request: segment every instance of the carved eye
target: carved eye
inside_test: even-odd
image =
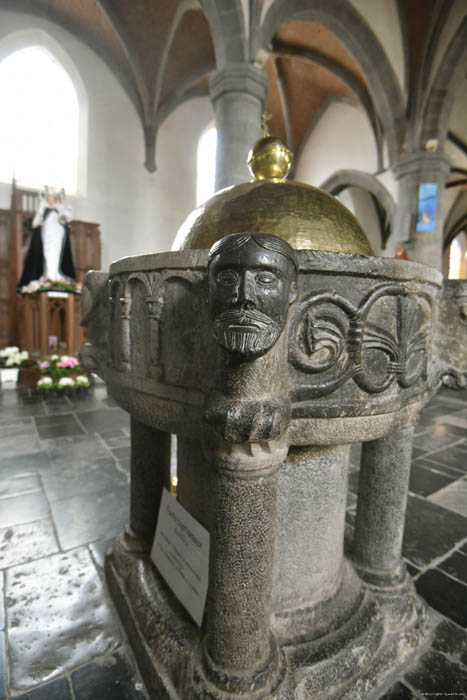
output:
[[[238,273],[234,270],[230,269],[226,269],[219,272],[217,276],[217,282],[222,285],[231,286],[229,285],[234,285],[238,282],[239,278]]]
[[[274,285],[277,281],[277,276],[271,272],[264,271],[256,274],[255,280],[259,285],[267,287]]]

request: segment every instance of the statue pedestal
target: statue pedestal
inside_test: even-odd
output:
[[[43,293],[27,294],[21,295],[19,304],[20,324],[20,345],[22,350],[27,350],[30,355],[47,355],[54,352],[70,355],[77,355],[84,340],[83,330],[80,326],[81,316],[81,299],[80,295],[59,292],[41,292]]]

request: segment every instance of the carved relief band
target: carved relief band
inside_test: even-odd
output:
[[[403,388],[410,387],[426,374],[427,365],[428,339],[432,317],[433,300],[429,293],[408,294],[401,284],[383,284],[371,291],[357,306],[340,294],[326,290],[314,292],[302,299],[296,306],[292,327],[289,360],[296,368],[317,377],[314,382],[307,381],[306,389],[310,397],[327,396],[351,379],[364,391],[373,394],[384,392],[396,381]]]

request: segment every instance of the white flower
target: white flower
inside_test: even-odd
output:
[[[53,382],[52,378],[47,376],[45,376],[38,380],[36,387],[41,388],[50,386]]]
[[[6,367],[10,367],[21,364],[21,359],[19,354],[15,354],[17,355],[11,355],[7,358],[6,363]]]
[[[75,379],[76,384],[80,385],[81,386],[88,386],[90,385],[90,381],[88,377],[84,375],[78,375]]]
[[[21,361],[24,361],[28,359],[29,358],[29,354],[28,351],[22,351],[19,355],[19,356],[21,359]]]
[[[59,380],[58,385],[60,387],[70,386],[74,386],[75,384],[73,379],[69,377],[64,377]]]
[[[38,291],[38,290],[41,286],[41,282],[38,280],[34,280],[27,284],[22,287],[21,288],[21,292],[24,293],[34,293]]]
[[[78,386],[91,386],[91,381],[90,383],[89,377],[87,377],[83,374],[79,374],[76,378],[75,376],[75,381]]]
[[[51,356],[51,361],[59,359],[59,356],[55,354]]]
[[[14,355],[19,353],[19,348],[15,346],[10,346],[5,348],[0,351],[0,357],[9,357],[10,355]]]

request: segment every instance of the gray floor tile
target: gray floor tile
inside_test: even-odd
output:
[[[44,685],[36,689],[27,692],[18,696],[15,696],[15,700],[72,700],[71,694],[68,681],[66,678],[60,678]]]
[[[32,493],[8,497],[1,500],[0,511],[0,527],[8,527],[19,524],[39,520],[48,517],[49,513],[49,509],[47,501],[42,491],[37,491]]]
[[[42,403],[35,403],[27,405],[10,405],[6,408],[4,410],[8,412],[8,418],[12,419],[15,417],[23,418],[28,417],[36,417],[45,416],[45,409]]]
[[[435,463],[448,466],[457,471],[460,475],[467,474],[467,445],[464,440],[455,445],[426,454],[424,458]]]
[[[9,415],[7,408],[2,411],[1,405],[0,407],[0,436],[2,436],[8,432],[6,429],[12,426],[24,425],[34,429],[33,417],[25,417],[13,416]]]
[[[18,690],[25,689],[60,675],[66,670],[82,665],[97,656],[112,651],[119,643],[119,630],[109,608],[101,580],[86,548],[63,554],[57,554],[32,563],[12,568],[7,571],[5,587],[9,625],[9,650],[11,662],[11,685]]]
[[[416,689],[422,696],[427,698],[434,697],[456,697],[460,700],[465,696],[465,691],[467,687],[467,669],[459,666],[451,661],[443,655],[433,652],[429,652],[420,659],[413,669],[409,670],[405,676],[410,685]]]
[[[29,523],[22,524],[0,529],[0,569],[17,565],[22,564],[35,559],[39,559],[58,552],[59,549],[52,523],[48,518]]]
[[[111,451],[115,458],[121,461],[126,461],[130,459],[130,448],[129,446],[125,446],[123,447],[113,448]]]
[[[37,452],[3,458],[0,457],[0,477],[2,480],[12,475],[24,473],[30,474],[46,468],[50,465],[50,460],[48,452],[42,450]]]
[[[86,493],[94,495],[103,491],[111,491],[120,486],[125,486],[127,482],[124,475],[117,468],[114,460],[109,457],[84,464],[77,464],[72,462],[68,464],[55,466],[44,472],[43,477],[44,487],[50,502],[63,499],[64,495],[68,497],[86,494]]]
[[[110,448],[108,449],[113,449],[125,447],[129,447],[130,443],[130,438],[121,430],[116,431],[104,431],[99,433],[100,437],[104,440],[105,444]]]
[[[56,397],[44,401],[44,405],[45,409],[47,415],[52,415],[65,413],[69,413],[73,410],[73,406],[67,397]]]
[[[419,463],[416,462],[411,465],[409,488],[410,491],[424,496],[427,496],[441,489],[452,482],[454,479],[431,470],[423,466]]]
[[[403,556],[416,566],[422,569],[434,560],[445,555],[467,536],[467,519],[456,513],[420,497],[409,496],[407,509],[403,548]]]
[[[23,434],[19,436],[6,437],[0,438],[0,457],[2,460],[8,457],[13,457],[41,450],[40,444],[35,431],[33,433]],[[7,433],[7,429],[3,432]]]
[[[88,432],[99,432],[111,429],[121,429],[129,426],[129,415],[120,409],[108,409],[102,409],[95,411],[81,412],[77,412],[80,421]]]
[[[437,568],[464,583],[467,584],[467,556],[461,552],[457,551],[438,564]]]
[[[459,436],[450,432],[446,426],[442,424],[438,425],[434,425],[428,433],[424,433],[414,438],[414,447],[418,448],[426,452],[430,452],[451,445],[459,440]]]
[[[84,434],[79,436],[61,438],[51,441],[48,445],[48,450],[51,459],[52,465],[63,467],[73,464],[74,466],[85,465],[101,459],[110,459],[111,455],[109,451],[99,438],[94,435]]]
[[[142,684],[128,660],[120,650],[104,663],[90,664],[72,673],[72,685],[77,700],[114,700],[146,700],[147,697],[143,690]]]
[[[7,479],[3,479],[3,476],[0,470],[0,499],[7,496],[16,495],[29,492],[36,491],[41,489],[41,484],[39,476],[37,472],[29,473],[12,474]]]
[[[84,430],[75,418],[73,414],[69,413],[52,415],[36,418],[36,424],[40,439],[44,440],[66,436],[83,434]]]
[[[460,479],[433,494],[429,498],[430,501],[466,517],[467,517],[467,479]]]
[[[0,426],[0,432],[1,440],[5,439],[9,439],[16,438],[17,440],[21,440],[25,437],[37,437],[37,432],[34,423],[25,422],[27,423],[20,422],[22,423],[15,422],[10,424],[6,426]]]
[[[128,520],[129,514],[129,487],[116,489],[110,492],[103,492],[94,496],[86,495],[67,498],[53,502],[51,506],[55,523],[57,528],[60,545],[64,550],[95,541],[108,539],[113,537],[121,531]]]

